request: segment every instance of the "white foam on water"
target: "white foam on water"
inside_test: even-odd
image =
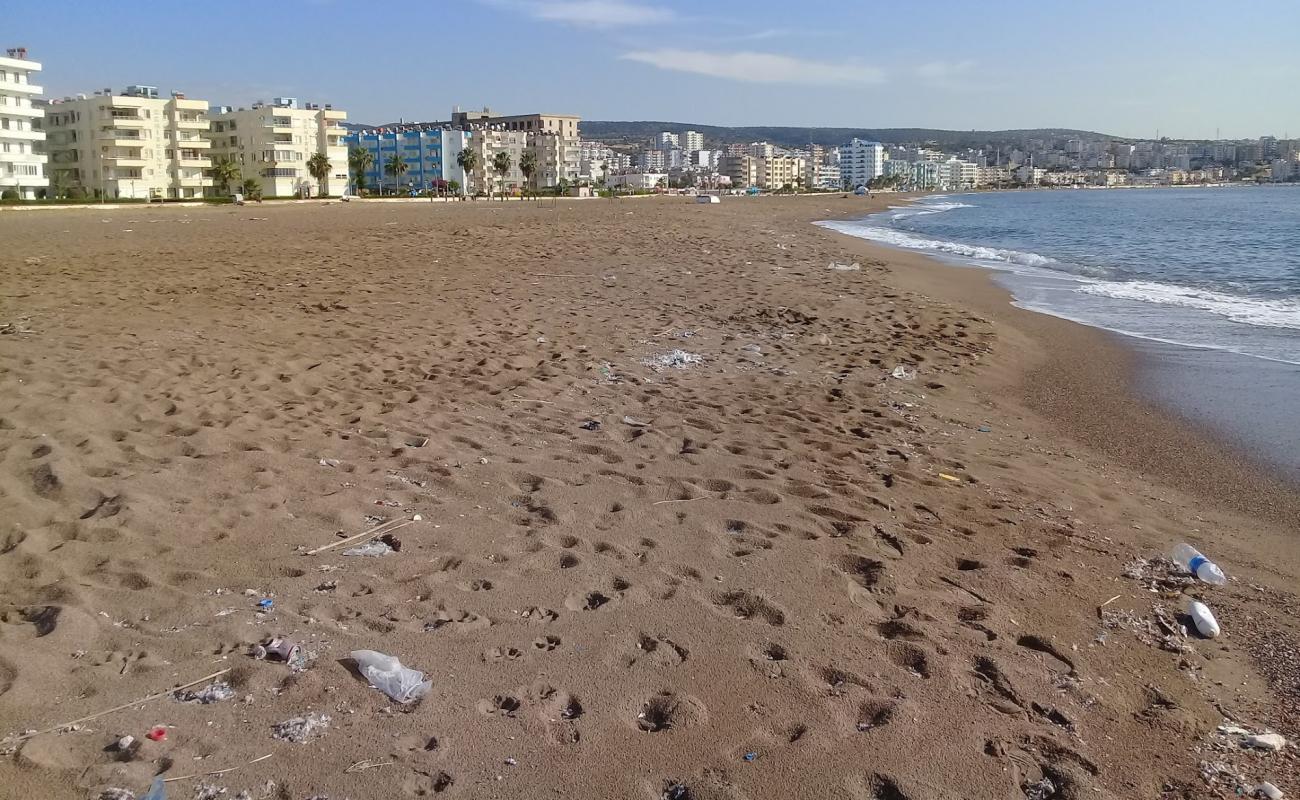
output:
[[[1035,253],[965,244],[940,240],[929,239],[895,229],[848,222],[826,221],[815,224],[849,235],[901,248],[919,250],[931,250],[951,255],[984,261],[999,262],[1035,267],[1056,263],[1053,259]]]
[[[1143,281],[1113,282],[1098,281],[1081,284],[1076,291],[1103,297],[1194,309],[1211,313],[1247,325],[1300,330],[1300,300],[1250,298],[1172,284]]]

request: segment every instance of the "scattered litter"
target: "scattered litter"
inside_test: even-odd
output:
[[[598,370],[603,380],[608,383],[616,383],[621,381],[621,377],[613,371],[613,365],[608,362],[603,362],[598,366]]]
[[[135,736],[126,735],[118,739],[114,746],[115,750],[119,752],[129,752],[136,741]]]
[[[338,459],[330,458],[321,458],[318,462],[320,466],[331,467],[338,467],[341,463]]]
[[[505,764],[509,766],[517,766],[518,762],[514,757],[509,757],[504,760]]]
[[[208,783],[200,783],[194,790],[191,800],[214,800],[227,793],[227,788]]]
[[[425,436],[412,436],[405,439],[404,443],[407,447],[418,448],[423,448],[429,443],[429,437]]]
[[[251,655],[257,659],[283,662],[287,663],[296,660],[301,652],[301,647],[296,643],[286,638],[274,637],[261,644],[254,646],[251,651]],[[329,582],[335,585],[330,588],[336,588],[336,582]]]
[[[1286,746],[1286,740],[1282,735],[1274,733],[1266,733],[1262,734],[1254,734],[1242,738],[1241,743],[1243,747],[1269,751],[1278,751],[1282,749]]]
[[[1195,577],[1182,569],[1174,562],[1161,556],[1147,559],[1137,559],[1127,564],[1122,576],[1136,580],[1145,588],[1154,593],[1167,592],[1181,592],[1183,588],[1193,585],[1196,581]]]
[[[396,657],[370,650],[357,650],[350,653],[361,675],[375,688],[380,690],[397,702],[404,704],[409,703],[422,697],[431,689],[431,681],[425,679],[424,673],[404,667]]]
[[[412,524],[413,520],[397,520],[383,521],[382,518],[367,516],[367,520],[372,522],[373,527],[365,531],[319,547],[306,551],[306,555],[315,555],[324,551],[378,534],[382,531],[389,533],[407,525]]]
[[[891,377],[901,380],[910,381],[915,379],[917,374],[916,369],[901,365],[897,365],[891,373]]]
[[[675,349],[665,353],[645,359],[641,363],[658,371],[666,368],[683,369],[702,363],[704,358],[700,355],[679,349]]]
[[[580,424],[579,427],[584,430],[591,431],[599,430],[600,425],[599,421],[589,419]]]
[[[755,343],[745,344],[741,349],[743,351],[757,354],[761,354],[763,352],[761,346]]]
[[[1049,800],[1057,795],[1057,789],[1054,783],[1050,778],[1045,777],[1036,783],[1023,785],[1022,788],[1026,796],[1027,800]]]
[[[1171,550],[1171,560],[1187,571],[1206,583],[1214,585],[1226,585],[1227,579],[1221,569],[1189,544],[1180,543]]]
[[[129,790],[117,787],[110,787],[104,789],[98,797],[98,800],[136,800],[134,792]]]
[[[757,752],[750,751],[744,754],[743,758],[747,762],[752,762],[756,760],[758,756]]]
[[[305,716],[292,718],[284,721],[273,726],[272,734],[274,738],[294,743],[305,743],[322,736],[329,727],[331,718],[327,715],[314,712]]]
[[[1196,629],[1201,635],[1208,639],[1213,639],[1221,633],[1220,627],[1211,610],[1202,602],[1189,599],[1186,610]]]
[[[980,426],[977,430],[982,433],[988,433],[992,431],[991,427],[984,425],[986,426]]]
[[[165,740],[167,736],[167,727],[160,725],[151,728],[146,734],[146,738],[156,742]]]
[[[1267,800],[1282,800],[1286,796],[1276,785],[1266,781],[1257,785],[1254,790],[1255,796]]]
[[[160,775],[154,778],[149,790],[140,800],[166,800],[165,789],[165,781]]]
[[[267,611],[271,610],[273,608],[274,602],[271,598],[264,598],[257,603],[258,608]]]
[[[384,542],[377,539],[365,543],[356,547],[345,549],[340,553],[344,556],[378,557],[387,555],[393,552],[392,548]]]
[[[844,263],[832,261],[828,265],[826,269],[838,271],[859,271],[861,268],[860,262]]]
[[[939,478],[952,482],[960,482],[960,478],[946,473],[937,473]]]
[[[1103,609],[1101,613],[1102,626],[1109,629],[1123,628],[1132,631],[1139,640],[1148,645],[1155,646],[1172,653],[1187,654],[1194,651],[1188,639],[1186,629],[1178,623],[1162,604],[1156,603],[1152,608],[1152,618],[1141,618],[1130,611]]]
[[[209,704],[228,700],[233,698],[236,693],[228,682],[220,681],[209,685],[199,690],[178,690],[174,696],[179,702]]]
[[[630,416],[624,416],[621,421],[627,425],[640,428],[649,427],[651,423],[649,422],[642,421]]]

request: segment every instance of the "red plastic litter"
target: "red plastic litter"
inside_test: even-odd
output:
[[[153,741],[161,741],[165,739],[167,735],[167,730],[165,726],[155,726],[148,731],[147,738]]]

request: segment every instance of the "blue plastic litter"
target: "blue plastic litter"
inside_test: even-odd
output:
[[[164,779],[160,776],[154,778],[148,792],[138,800],[166,800],[165,793],[165,786]]]
[[[744,756],[744,760],[747,762],[753,762],[758,756],[757,752],[750,751],[752,752],[747,752]]]
[[[258,602],[258,607],[265,610],[270,610],[273,606],[273,600],[269,599],[263,599]]]

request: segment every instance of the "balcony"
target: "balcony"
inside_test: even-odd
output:
[[[141,168],[145,167],[147,163],[143,158],[132,156],[114,157],[116,156],[102,156],[102,163],[107,166],[112,166],[116,168]]]
[[[177,159],[177,163],[182,167],[196,168],[200,168],[204,169],[211,168],[212,164],[211,159],[207,157],[182,156]]]
[[[209,126],[209,120],[205,117],[176,117],[173,121],[174,127],[180,130],[208,130]]]
[[[107,131],[96,134],[96,140],[102,142],[110,144],[116,147],[140,147],[144,144],[146,140],[138,136],[129,136],[122,132]]]
[[[322,112],[323,117],[328,120],[343,120],[347,119],[347,112],[339,109],[324,109]]]
[[[32,118],[40,118],[44,116],[44,110],[42,109],[28,106],[0,105],[0,114],[13,117],[18,116]]]
[[[191,135],[177,133],[173,137],[174,144],[179,148],[192,149],[210,149],[212,145],[211,140],[203,137],[195,137]]]
[[[45,130],[17,129],[0,129],[0,139],[32,141],[43,141],[47,138]]]
[[[183,177],[175,179],[178,186],[190,188],[209,187],[214,186],[214,179],[205,177]]]
[[[146,127],[147,121],[139,116],[114,115],[110,115],[111,124],[117,128],[123,128],[138,129]]]
[[[42,86],[28,83],[22,83],[11,80],[0,80],[0,91],[12,94],[39,95],[43,94],[44,90]]]

